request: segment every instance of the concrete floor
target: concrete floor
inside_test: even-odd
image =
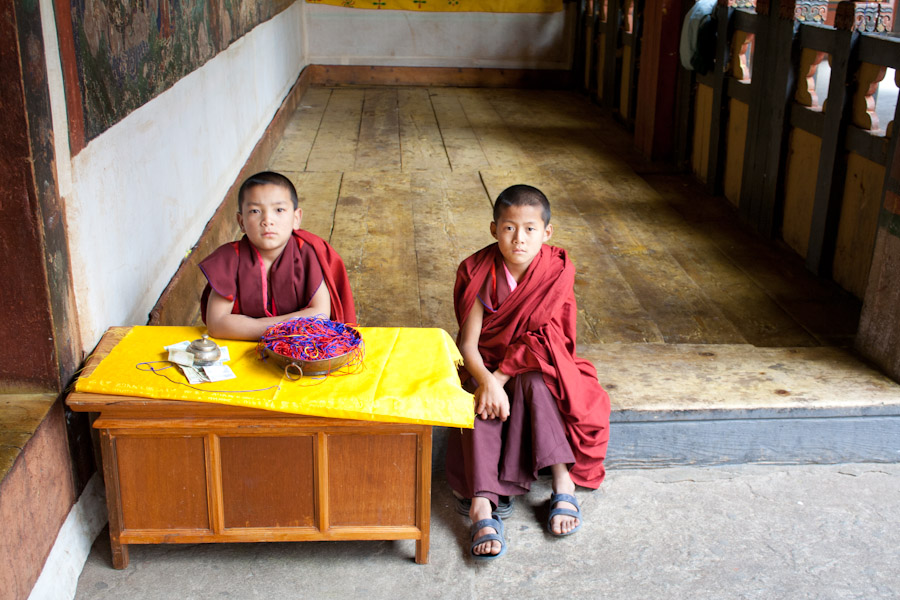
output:
[[[77,599],[350,598],[537,598],[552,597],[628,599],[643,598],[817,598],[900,598],[900,464],[848,464],[825,466],[745,466],[612,471],[599,491],[578,490],[586,520],[584,528],[569,539],[551,539],[543,528],[550,482],[541,479],[507,519],[508,555],[489,564],[476,564],[467,558],[468,522],[454,511],[453,498],[440,472],[434,476],[430,564],[413,563],[414,542],[347,542],[131,546],[131,566],[122,572],[111,569],[107,532],[100,535],[79,579]]]

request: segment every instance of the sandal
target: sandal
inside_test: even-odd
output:
[[[577,500],[573,495],[553,492],[550,499],[550,513],[547,520],[547,529],[550,534],[556,537],[562,537],[573,534],[579,530],[584,522],[581,513],[580,506]],[[569,532],[557,534],[552,529],[552,519],[561,515],[569,516],[577,518],[579,522],[577,526]],[[567,508],[553,508],[558,502],[568,502],[575,506],[575,510]]]
[[[477,561],[484,561],[496,559],[505,554],[507,547],[504,538],[504,526],[502,521],[497,513],[492,513],[493,518],[480,520],[471,526],[471,536],[474,536],[481,528],[490,527],[494,529],[496,533],[487,534],[474,540],[470,547],[470,555]],[[486,542],[494,540],[500,541],[501,547],[500,552],[496,554],[474,554],[475,547]]]
[[[513,506],[513,497],[505,496],[499,496],[499,504],[493,512],[495,514],[502,518],[507,518],[512,514]],[[456,502],[456,512],[468,517],[471,506],[471,499],[459,497],[454,494]]]

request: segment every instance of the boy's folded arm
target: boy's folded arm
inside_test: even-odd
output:
[[[269,326],[297,317],[304,317],[320,315],[330,316],[330,297],[323,281],[315,293],[309,306],[299,311],[272,317],[264,317],[256,318],[240,314],[231,313],[235,302],[218,294],[214,290],[210,292],[207,308],[207,328],[210,335],[215,338],[226,339],[247,340],[254,341],[260,339]]]
[[[213,290],[210,293],[207,305],[207,316],[206,320],[208,332],[211,337],[223,339],[256,340],[260,338],[268,326],[277,322],[277,318],[265,318],[259,319],[240,314],[232,313],[234,301],[223,297]],[[265,323],[271,319],[272,323]]]
[[[483,419],[496,417],[505,421],[509,413],[509,400],[503,386],[511,377],[498,369],[492,373],[485,365],[478,348],[483,316],[483,309],[480,304],[476,302],[463,324],[460,333],[460,351],[463,357],[466,370],[475,378],[479,385],[475,395],[475,412]]]

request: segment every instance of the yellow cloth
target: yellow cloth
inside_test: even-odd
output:
[[[202,328],[134,326],[89,375],[77,379],[75,391],[82,392],[228,404],[296,414],[371,421],[416,423],[469,428],[473,426],[473,397],[460,387],[456,367],[461,357],[450,336],[440,328],[359,328],[365,347],[362,370],[349,375],[331,375],[322,380],[305,377],[298,381],[290,381],[274,363],[256,359],[256,342],[215,340],[221,346],[227,346],[231,358],[227,365],[238,375],[236,379],[189,387],[136,367],[139,363],[166,360],[165,346],[199,338],[204,332]],[[175,367],[160,372],[173,380],[186,384],[183,374]]]
[[[507,13],[542,13],[557,12],[562,10],[562,0],[305,0],[309,3],[324,4],[352,8],[419,11],[424,12],[484,12]]]

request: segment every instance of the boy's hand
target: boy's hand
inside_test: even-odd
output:
[[[498,418],[503,422],[509,417],[509,400],[505,390],[504,385],[495,374],[491,374],[483,384],[479,385],[475,393],[475,413],[484,420]]]

